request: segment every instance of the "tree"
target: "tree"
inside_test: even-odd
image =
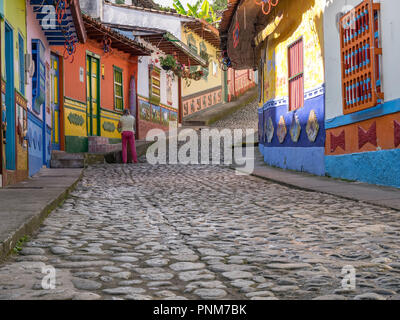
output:
[[[226,9],[227,7],[227,0],[214,0],[212,6],[213,10],[216,12],[218,11],[222,11]]]
[[[210,4],[208,0],[199,0],[193,5],[187,4],[187,9],[185,9],[180,0],[174,0],[173,6],[177,13],[184,15],[191,16],[196,18],[203,19],[210,23],[216,23],[221,19],[217,17],[213,8]]]

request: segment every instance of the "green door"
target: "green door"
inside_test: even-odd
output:
[[[100,64],[99,59],[88,55],[87,58],[87,64],[86,68],[87,72],[87,132],[88,136],[100,136],[100,84],[99,80],[100,68]]]

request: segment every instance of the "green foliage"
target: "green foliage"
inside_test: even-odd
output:
[[[216,11],[221,11],[226,9],[227,7],[227,0],[214,0],[212,6],[213,10]]]
[[[23,244],[27,242],[28,240],[29,242],[29,238],[28,236],[24,236],[20,239],[19,239],[12,251],[13,251],[13,253],[17,254],[22,250]]]
[[[173,56],[169,54],[164,57],[160,57],[160,63],[162,67],[166,67],[170,68],[170,69],[175,67],[177,62]]]
[[[178,14],[186,15],[205,20],[209,23],[215,23],[221,20],[216,15],[212,5],[211,6],[208,0],[199,0],[193,5],[187,4],[188,9],[185,9],[180,0],[174,0],[173,6]]]

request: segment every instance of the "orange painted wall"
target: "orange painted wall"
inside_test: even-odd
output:
[[[103,109],[114,110],[114,86],[113,65],[123,70],[124,102],[125,108],[129,108],[129,91],[130,77],[137,74],[137,67],[138,59],[114,48],[112,53],[105,54],[100,43],[90,39],[84,44],[79,44],[76,51],[73,62],[66,60],[64,62],[64,96],[86,103],[86,53],[89,51],[100,56],[100,66],[104,65],[104,79],[101,78],[101,99],[100,104]],[[79,82],[79,71],[81,67],[84,68],[84,82]],[[62,55],[64,51],[64,47],[53,47],[52,50]]]
[[[326,146],[325,151],[326,155],[336,155],[356,153],[373,151],[395,149],[394,121],[400,122],[400,112],[379,117],[356,123],[327,130],[326,137]],[[370,143],[369,142],[360,148],[358,144],[358,125],[365,131],[368,131],[375,122],[376,122],[377,147]],[[331,153],[331,133],[335,136],[339,136],[344,129],[345,135],[345,150],[338,146],[335,151]]]

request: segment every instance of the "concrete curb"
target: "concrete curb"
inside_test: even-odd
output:
[[[262,173],[253,172],[248,175],[255,177],[265,180],[269,182],[275,183],[294,189],[310,192],[314,192],[331,195],[343,199],[366,203],[377,206],[393,210],[400,211],[400,206],[396,203],[392,202],[391,199],[376,199],[378,200],[364,198],[361,196],[352,196],[337,192],[334,191],[335,187],[332,187],[331,190],[323,190],[318,187],[310,187],[302,185],[298,182],[296,183],[292,183],[279,178],[273,177],[266,172]],[[381,191],[386,187],[364,184],[359,184],[356,186],[351,186],[349,182],[334,179],[327,177],[315,177],[314,179],[316,180],[321,178],[334,184],[334,183],[347,184],[343,189],[348,188],[355,189],[358,187],[364,188],[368,187],[373,194],[374,190],[377,192]],[[285,174],[291,174],[294,176],[298,177],[303,174],[298,172],[292,173],[290,171],[284,170],[279,168],[269,167],[269,170],[280,171],[284,171]],[[228,167],[233,170],[238,170],[239,172],[246,173],[245,171],[238,168],[233,165]],[[313,177],[304,174],[304,177],[311,179],[313,179]],[[389,190],[386,192],[397,192],[394,190]]]
[[[5,239],[0,245],[0,263],[6,259],[21,238],[28,235],[29,236],[33,234],[40,226],[42,223],[54,209],[66,199],[71,192],[75,189],[77,185],[83,177],[84,169],[82,169],[79,177],[56,198],[49,203],[45,205],[43,209],[32,217]]]

